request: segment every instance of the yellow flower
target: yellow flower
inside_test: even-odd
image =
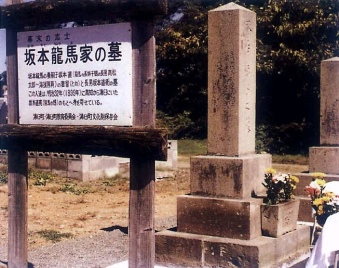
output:
[[[274,175],[276,172],[277,171],[273,168],[267,168],[266,171],[266,173]]]
[[[295,183],[299,183],[299,178],[293,175],[289,177],[291,178],[291,180]]]
[[[327,192],[323,194],[325,195],[324,196],[330,197],[328,198],[331,199],[335,197],[337,195],[335,193],[331,192]]]
[[[317,179],[321,179],[321,180],[327,175],[324,173],[319,172],[315,172],[311,174],[312,176],[313,177]]]
[[[332,197],[328,195],[326,195],[322,197],[322,200],[326,203],[330,201],[331,201]]]
[[[316,179],[315,181],[318,185],[322,187],[323,186],[325,186],[326,182],[324,179]]]
[[[323,204],[323,200],[321,198],[317,198],[313,200],[313,205],[319,206]]]
[[[324,213],[322,204],[321,206],[318,206],[317,214],[320,215],[322,215]]]

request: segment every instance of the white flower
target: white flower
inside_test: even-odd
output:
[[[274,176],[273,176],[272,180],[276,183],[278,183],[280,181],[284,182],[285,184],[286,180],[286,178],[289,176],[286,174],[280,174],[282,173],[278,174]]]

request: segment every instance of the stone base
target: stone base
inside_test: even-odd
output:
[[[328,174],[334,174],[338,175],[339,173],[339,147],[333,146],[334,147],[326,146],[322,146],[318,147],[310,147],[309,150],[309,171],[312,172],[322,172]]]
[[[206,197],[189,195],[177,196],[177,213],[178,231],[181,232],[207,235],[240,239],[252,239],[261,236],[260,210],[260,206],[262,203],[262,199],[256,199],[252,198],[247,200],[239,200],[231,199]]]
[[[311,200],[308,196],[308,193],[304,190],[306,186],[310,184],[312,180],[312,176],[311,173],[294,173],[296,174],[292,174],[299,178],[299,182],[296,189],[294,190],[294,194],[300,200],[299,213],[298,220],[301,221],[314,222],[314,218],[312,214]],[[339,175],[328,174],[324,173],[326,174],[325,178],[326,182],[337,181],[339,181]],[[320,170],[316,172],[324,172]]]
[[[314,221],[314,217],[311,205],[310,198],[306,197],[298,197],[298,198],[300,201],[298,219],[298,221],[308,222],[313,223]]]
[[[248,198],[254,195],[252,194],[265,192],[265,189],[262,184],[264,178],[265,170],[272,166],[272,157],[268,154],[253,154],[239,157],[215,156],[199,156],[191,157],[191,179],[190,183],[191,187],[191,194],[207,196],[213,196],[239,199]]]
[[[297,176],[299,179],[299,184],[298,182],[297,187],[293,192],[295,196],[302,196],[307,197],[308,195],[309,194],[305,191],[305,187],[311,183],[312,181],[312,176],[311,174],[312,172],[308,173],[294,173],[293,175]],[[328,182],[335,181],[339,181],[339,175],[335,175],[327,173],[325,173],[326,175],[324,179]],[[324,172],[322,171],[316,171],[319,172]]]
[[[250,240],[242,240],[200,235],[169,231],[163,231],[156,234],[155,239],[156,263],[163,265],[174,265],[182,267],[216,267],[267,268],[280,267],[282,263],[292,261],[300,256],[309,252],[310,242],[310,230],[308,226],[298,225],[297,230],[284,235],[278,238],[263,237],[263,236]]]

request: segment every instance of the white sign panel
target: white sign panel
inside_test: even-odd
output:
[[[20,124],[82,125],[100,125],[133,126],[132,71],[132,36],[130,23],[117,23],[119,24],[72,28],[68,28],[18,33],[19,106]]]

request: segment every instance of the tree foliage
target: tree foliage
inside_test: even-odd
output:
[[[257,121],[258,125],[266,124],[272,127],[293,123],[304,126],[304,130],[311,131],[308,135],[314,135],[313,143],[317,138],[319,115],[319,100],[320,66],[321,61],[338,55],[338,48],[339,2],[335,0],[289,1],[267,0],[235,1],[241,5],[253,10],[257,13]],[[207,93],[207,11],[231,1],[169,1],[169,2],[170,7],[168,16],[159,20],[156,34],[157,42],[157,62],[158,66],[157,99],[157,107],[162,113],[162,119],[180,124],[179,116],[184,121],[179,133],[174,130],[173,137],[206,137]]]

